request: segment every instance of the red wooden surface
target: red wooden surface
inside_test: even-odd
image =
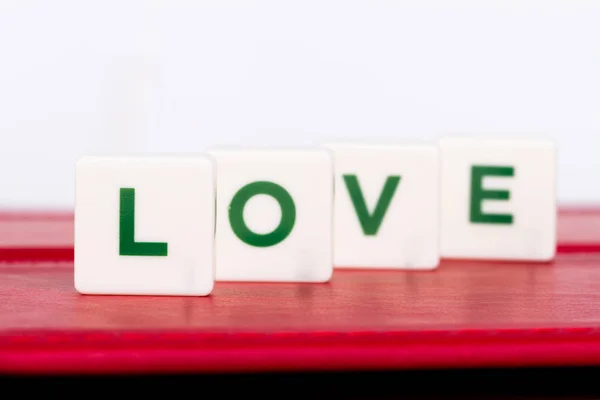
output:
[[[535,264],[465,261],[444,261],[438,270],[425,272],[337,270],[330,284],[279,284],[217,283],[211,296],[204,298],[97,296],[80,296],[73,289],[73,267],[67,254],[50,253],[57,249],[72,251],[72,217],[68,215],[0,215],[0,241],[2,246],[0,268],[0,372],[45,373],[85,373],[322,370],[584,365],[600,365],[600,210],[561,211],[559,227],[559,254],[553,263]]]
[[[600,207],[590,207],[586,208],[562,208],[559,212],[557,231],[558,245],[558,250],[560,253],[581,252],[600,252]]]

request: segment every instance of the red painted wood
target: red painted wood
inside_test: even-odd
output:
[[[600,207],[589,207],[585,208],[567,207],[560,208],[557,229],[557,234],[558,242],[557,251],[560,253],[575,253],[588,252],[600,253]]]
[[[600,365],[600,256],[561,255],[551,264],[531,264],[445,261],[438,271],[421,272],[337,270],[329,284],[283,284],[217,283],[213,294],[206,298],[103,296],[80,296],[74,290],[72,264],[3,264],[0,270],[0,372],[56,373],[93,372],[257,371],[306,369],[435,368],[486,366]]]
[[[20,262],[25,261],[73,261],[74,234],[73,225],[73,214],[68,212],[57,213],[29,212],[0,212],[0,261]]]
[[[46,259],[69,259],[67,254],[48,256],[50,251],[73,251],[66,243],[72,239],[72,218],[47,216],[27,217],[31,225],[18,225],[23,219],[0,216],[0,238],[7,245],[2,251],[15,253],[0,263],[0,372],[44,373],[103,373],[331,370],[430,368],[600,365],[600,253],[561,252],[553,263],[536,264],[445,260],[438,270],[425,272],[337,270],[328,284],[281,284],[217,283],[211,296],[203,298],[111,296],[81,296],[73,288],[73,264],[69,261],[39,261]],[[598,212],[561,212],[559,231],[563,248],[598,244]],[[23,242],[11,241],[8,220]],[[45,242],[46,234],[57,235]],[[38,225],[44,227],[28,235]],[[33,251],[49,251],[40,255]]]

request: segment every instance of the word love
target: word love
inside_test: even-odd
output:
[[[556,245],[556,150],[553,143],[542,140],[516,140],[445,138],[436,143],[380,142],[338,142],[310,148],[216,148],[199,155],[87,156],[78,161],[76,171],[75,242],[75,288],[82,294],[107,294],[205,296],[211,293],[215,281],[278,282],[328,282],[335,268],[389,268],[419,270],[435,270],[441,258],[548,261],[554,258]]]

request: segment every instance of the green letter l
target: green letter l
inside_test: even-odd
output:
[[[160,242],[135,242],[134,236],[135,214],[135,189],[131,188],[120,188],[120,214],[119,237],[119,254],[122,256],[167,256],[168,250],[168,244]]]

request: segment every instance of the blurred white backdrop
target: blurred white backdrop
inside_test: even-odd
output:
[[[244,0],[66,1],[3,0],[0,4],[0,166],[0,208],[70,209],[73,205],[75,160],[85,153],[148,151],[193,152],[218,144],[304,145],[335,137],[398,136],[430,139],[449,133],[550,136],[559,146],[559,200],[564,203],[600,203],[600,2],[567,0],[472,1],[330,0],[280,1]]]

